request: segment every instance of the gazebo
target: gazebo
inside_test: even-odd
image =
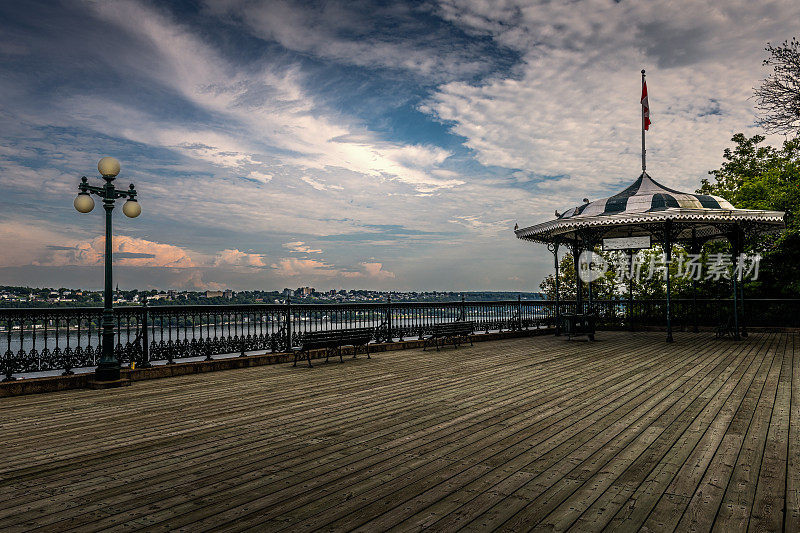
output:
[[[765,233],[780,231],[784,226],[784,212],[741,209],[736,209],[722,197],[681,192],[659,184],[643,171],[636,181],[618,194],[591,202],[585,199],[583,204],[556,215],[555,219],[525,228],[514,228],[518,239],[546,244],[554,257],[556,280],[556,319],[560,321],[558,253],[560,245],[571,249],[575,263],[577,286],[577,314],[585,313],[578,261],[582,251],[613,240],[616,245],[615,249],[625,250],[631,255],[633,249],[650,247],[651,242],[662,244],[668,265],[671,261],[672,245],[679,244],[693,254],[699,253],[705,243],[717,240],[728,240],[731,244],[732,261],[735,265],[746,239]],[[739,317],[740,299],[737,276],[733,275],[733,324],[734,338],[740,339]],[[671,287],[669,267],[666,271],[666,313],[667,343],[672,341],[670,298]],[[588,283],[588,309],[592,309],[591,283]]]

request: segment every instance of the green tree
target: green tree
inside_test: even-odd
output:
[[[723,155],[724,162],[720,168],[709,172],[715,181],[704,179],[698,193],[721,195],[738,208],[784,211],[786,215],[786,231],[772,235],[763,235],[747,244],[745,251],[749,253],[757,253],[763,257],[758,281],[748,281],[746,286],[759,296],[768,297],[800,297],[800,220],[797,215],[800,208],[800,138],[786,140],[780,148],[760,145],[766,139],[759,135],[748,138],[740,132],[732,137],[734,148],[726,148]]]

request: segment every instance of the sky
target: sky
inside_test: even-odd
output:
[[[640,69],[646,69],[652,125],[648,133],[648,174],[666,186],[693,192],[710,170],[718,167],[734,133],[759,134],[752,93],[766,75],[764,46],[797,36],[800,1],[437,0],[406,2],[237,0],[154,2],[140,0],[17,2],[0,0],[0,285],[102,288],[104,219],[99,204],[91,214],[79,214],[72,205],[81,175],[98,185],[97,160],[109,154],[122,162],[117,185],[136,184],[143,213],[133,220],[114,210],[115,281],[122,288],[272,290],[309,285],[321,289],[533,291],[552,269],[552,257],[545,247],[517,240],[512,229],[545,221],[564,209],[620,191],[640,174]]]

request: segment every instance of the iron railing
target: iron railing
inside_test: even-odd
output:
[[[151,364],[268,352],[284,352],[300,343],[305,332],[366,327],[374,330],[374,342],[420,338],[427,327],[439,323],[463,320],[474,322],[476,332],[528,329],[555,325],[556,302],[545,300],[513,300],[489,302],[296,304],[286,305],[277,304],[119,307],[115,309],[116,327],[115,352],[121,363],[147,367]],[[102,308],[0,309],[0,369],[5,379],[49,373],[71,373],[78,369],[94,368],[101,355],[101,326]],[[626,299],[593,301],[592,306],[599,327],[630,328],[665,325],[666,300],[635,300],[630,308]],[[731,315],[731,300],[674,299],[670,302],[675,330],[717,326]],[[744,302],[742,324],[748,327],[800,327],[800,300],[749,299]],[[575,313],[575,301],[560,301],[560,314]]]
[[[632,329],[648,326],[665,327],[666,299],[634,300],[630,307],[627,299],[618,300],[601,300],[593,302],[593,309],[598,319],[598,327],[623,327]],[[695,328],[714,328],[724,324],[731,319],[733,311],[733,300],[707,299],[695,299],[671,299],[670,303],[673,330],[691,330]],[[746,299],[739,302],[740,324],[746,327],[775,328],[800,328],[800,299]]]
[[[420,338],[427,327],[435,324],[460,320],[474,321],[476,333],[538,327],[553,323],[552,306],[549,302],[517,300],[490,302],[300,304],[273,304],[115,307],[115,353],[121,363],[146,367],[155,362],[173,363],[177,360],[211,359],[215,356],[235,354],[244,355],[255,352],[284,352],[299,344],[306,333],[313,331],[358,328],[372,328],[374,342]],[[70,374],[75,370],[95,367],[101,355],[102,308],[0,309],[0,370],[6,380],[22,374],[33,375],[44,372]]]

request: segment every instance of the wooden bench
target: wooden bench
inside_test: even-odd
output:
[[[454,322],[435,324],[424,328],[423,333],[424,342],[423,347],[423,351],[425,351],[430,341],[433,340],[438,352],[440,349],[440,339],[442,348],[447,342],[452,343],[456,349],[464,338],[469,340],[471,346],[473,345],[471,337],[470,337],[474,330],[475,324],[473,321],[458,321]]]
[[[312,367],[310,355],[310,350],[321,349],[326,349],[326,364],[332,350],[338,350],[338,355],[343,363],[342,352],[342,346],[353,346],[354,358],[356,357],[359,346],[365,346],[367,357],[370,358],[369,345],[373,335],[373,328],[356,328],[344,330],[332,330],[309,332],[303,334],[300,346],[292,347],[294,354],[294,362],[293,366],[296,366],[298,358],[302,358],[302,354],[305,353],[308,363],[308,367]]]

